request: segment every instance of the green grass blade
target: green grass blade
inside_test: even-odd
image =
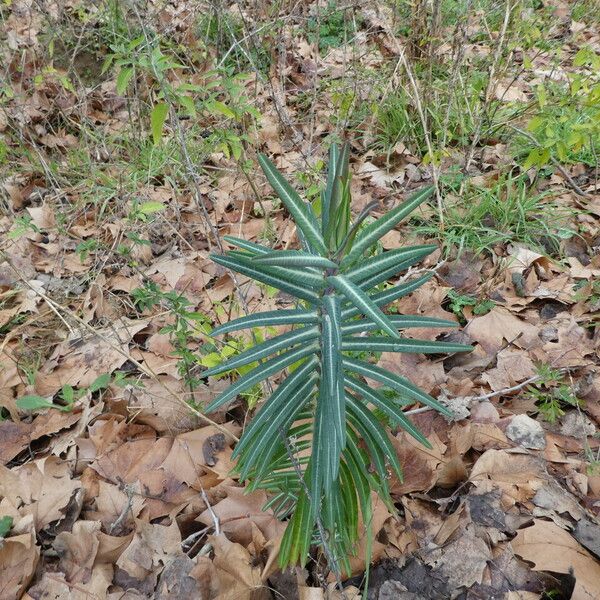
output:
[[[222,393],[205,408],[206,412],[211,412],[222,406],[233,399],[241,392],[255,384],[298,361],[318,351],[319,345],[312,342],[290,351],[284,353],[260,365],[240,378]]]
[[[392,229],[404,218],[423,202],[431,196],[434,188],[430,186],[419,191],[399,206],[389,212],[371,224],[367,226],[355,240],[351,250],[342,262],[342,266],[346,267],[353,264],[361,257],[363,253],[385,234]]]
[[[345,296],[347,300],[357,308],[367,317],[377,324],[392,337],[399,337],[399,334],[387,317],[377,306],[366,293],[344,277],[339,276],[331,276],[327,278],[327,282],[331,284],[335,289]]]
[[[473,350],[472,346],[462,344],[405,338],[393,339],[382,336],[370,336],[365,337],[347,337],[342,340],[342,351],[348,351],[361,352],[365,351],[370,352],[388,352],[433,354],[444,353],[464,352]]]
[[[453,321],[429,317],[424,317],[416,315],[388,315],[388,318],[395,328],[399,329],[422,328],[454,328],[458,327],[458,323]],[[342,335],[347,336],[355,333],[372,331],[378,328],[378,325],[367,319],[345,321],[342,324]]]
[[[264,265],[269,265],[287,267],[314,267],[324,269],[337,269],[338,265],[332,261],[324,257],[319,256],[300,251],[292,250],[282,251],[274,251],[268,254],[265,254],[256,258],[257,263]]]
[[[348,371],[376,380],[404,395],[437,410],[444,415],[448,417],[452,417],[453,413],[428,394],[421,390],[410,381],[389,371],[380,368],[366,362],[354,359],[348,357],[344,357],[343,362],[344,368]]]
[[[258,158],[261,166],[269,182],[283,203],[294,219],[295,223],[303,234],[309,245],[316,252],[324,256],[328,253],[318,227],[317,221],[311,207],[302,200],[298,194],[276,168],[274,164],[263,154],[259,154]]]
[[[309,311],[297,309],[281,310],[263,312],[238,318],[213,329],[210,335],[214,337],[238,330],[257,327],[270,327],[288,325],[313,324],[319,322],[319,317],[316,311]]]
[[[243,260],[238,257],[234,257],[218,255],[210,255],[213,261],[232,270],[247,276],[288,293],[296,297],[315,305],[319,304],[319,299],[318,295],[302,286],[297,284],[268,273],[261,269],[255,267],[251,260]]]
[[[319,337],[319,328],[316,326],[308,326],[276,336],[256,345],[229,359],[203,372],[201,376],[208,377],[223,373],[249,364],[297,344],[303,343]]]

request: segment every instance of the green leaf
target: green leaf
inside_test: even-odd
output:
[[[92,383],[87,390],[92,393],[106,388],[110,385],[111,377],[109,373],[105,373],[98,376]]]
[[[4,516],[0,518],[0,540],[6,537],[12,527],[13,523],[13,517],[9,516]]]
[[[223,392],[206,407],[206,412],[211,412],[235,398],[239,393],[296,362],[318,351],[319,346],[313,342],[282,354],[261,364],[240,378]]]
[[[371,412],[359,401],[350,394],[347,397],[347,407],[349,416],[354,426],[359,432],[369,448],[371,457],[377,469],[382,480],[382,484],[386,485],[387,471],[385,467],[386,458],[399,478],[402,479],[402,471],[396,450],[390,440],[387,432]]]
[[[270,253],[273,250],[263,245],[239,238],[232,236],[226,235],[222,237],[224,240],[233,245],[248,251],[256,255],[261,255]]]
[[[311,542],[315,518],[312,509],[312,505],[303,489],[301,489],[300,495],[292,518],[289,522],[281,542],[279,557],[279,564],[281,568],[298,563],[303,567],[306,563]]]
[[[370,295],[371,300],[378,306],[384,306],[394,301],[411,293],[433,277],[433,273],[429,273],[415,280],[395,286],[383,291]],[[354,308],[342,309],[342,318],[344,321],[361,313],[360,309]]]
[[[134,72],[133,67],[123,67],[120,71],[117,77],[116,84],[116,91],[118,95],[123,95],[127,88],[132,77]]]
[[[450,353],[472,351],[473,346],[455,343],[431,341],[427,340],[419,340],[407,338],[394,339],[386,337],[374,336],[369,336],[365,337],[347,337],[342,340],[342,351],[363,352],[363,351],[374,352],[422,353],[427,354]]]
[[[227,256],[240,265],[245,265],[250,266],[256,270],[270,276],[274,276],[287,281],[293,284],[311,288],[316,291],[323,289],[326,285],[323,275],[306,269],[266,265],[262,264],[255,258],[237,255],[232,255],[231,253]]]
[[[326,187],[321,196],[321,211],[322,235],[325,236],[328,228],[328,224],[331,202],[334,180],[335,180],[337,164],[339,155],[339,147],[335,144],[331,144],[329,151],[329,158]]]
[[[395,328],[399,329],[420,328],[454,328],[458,327],[458,323],[449,320],[413,315],[388,315],[388,318]],[[342,335],[347,336],[355,333],[371,331],[378,328],[378,325],[369,320],[365,319],[355,320],[344,321],[342,324]]]
[[[215,262],[256,280],[286,292],[296,297],[315,305],[319,303],[319,297],[314,293],[301,286],[268,274],[254,266],[252,261],[242,261],[237,257],[224,256],[220,255],[211,255],[212,260]]]
[[[259,162],[269,182],[285,206],[292,216],[298,228],[304,235],[311,249],[324,256],[328,253],[317,224],[316,218],[310,206],[303,201],[297,193],[285,179],[270,160],[264,154],[259,154]]]
[[[366,400],[387,414],[391,419],[397,423],[415,439],[428,448],[431,448],[431,444],[427,439],[412,423],[404,414],[399,406],[398,406],[391,400],[373,390],[355,378],[350,376],[345,376],[345,382],[348,387],[359,394]]]
[[[153,214],[161,211],[165,209],[165,205],[160,202],[152,201],[150,202],[146,202],[139,205],[138,209],[141,214],[148,215]]]
[[[353,283],[359,284],[364,280],[379,274],[383,271],[387,271],[394,266],[398,266],[399,270],[406,260],[415,258],[419,259],[434,251],[438,247],[435,245],[422,245],[418,246],[402,248],[388,251],[361,262],[359,266],[357,266],[344,274]]]
[[[268,311],[242,317],[219,326],[213,329],[210,335],[214,337],[242,329],[258,327],[270,327],[288,325],[313,324],[319,322],[319,317],[316,311],[309,311],[297,309],[292,309],[288,310],[282,310]]]
[[[262,419],[260,428],[256,428],[252,431],[258,434],[250,445],[246,444],[243,451],[238,452],[239,460],[236,466],[242,480],[246,479],[251,470],[255,478],[261,478],[265,470],[270,469],[270,460],[277,449],[277,444],[280,439],[280,430],[287,432],[289,426],[303,407],[311,398],[317,378],[316,373],[312,373],[309,377],[304,379],[299,386],[292,390],[291,394],[280,397],[285,399],[285,404],[281,399],[278,403],[279,408],[278,412],[272,411],[273,415],[270,419]]]
[[[308,326],[300,329],[285,333],[267,340],[254,346],[243,352],[203,372],[201,377],[207,377],[217,375],[249,364],[275,353],[295,345],[306,342],[319,337],[319,328],[316,326]]]
[[[251,421],[244,431],[242,437],[236,446],[232,455],[235,460],[253,440],[254,436],[276,416],[288,400],[307,379],[311,379],[316,373],[315,369],[318,362],[317,357],[312,357],[301,365],[280,384],[261,409]]]
[[[398,331],[394,327],[387,317],[377,306],[366,293],[342,276],[331,276],[326,279],[332,286],[346,297],[350,303],[357,307],[361,312],[393,337],[399,337]]]
[[[338,265],[332,261],[324,257],[318,256],[304,252],[293,250],[287,251],[276,251],[257,257],[257,262],[261,264],[288,267],[315,267],[325,269],[337,269]]]
[[[151,114],[151,128],[154,144],[157,145],[161,141],[163,128],[168,113],[169,107],[167,103],[158,103],[153,108]]]
[[[406,396],[437,410],[444,415],[448,417],[452,417],[453,413],[428,394],[424,392],[407,379],[369,363],[348,357],[344,357],[343,364],[346,370],[380,382],[389,387]]]
[[[435,189],[431,186],[422,189],[402,204],[389,212],[385,215],[366,227],[355,240],[351,250],[341,263],[343,268],[355,263],[365,251],[384,235],[391,230],[404,218],[423,202],[429,198]]]
[[[34,395],[26,395],[16,400],[16,404],[19,409],[31,411],[36,410],[50,408],[54,408],[63,411],[70,410],[70,407],[66,407],[58,405],[40,396]]]
[[[226,105],[224,103],[217,100],[213,100],[206,103],[206,107],[210,112],[220,114],[226,117],[231,119],[235,119],[236,117],[235,113]]]
[[[400,272],[407,269],[417,263],[431,252],[429,251],[423,251],[422,253],[413,255],[413,257],[405,260],[398,264],[393,265],[387,269],[374,274],[370,277],[361,281],[360,284],[361,289],[369,290],[386,281],[392,276],[396,275]]]

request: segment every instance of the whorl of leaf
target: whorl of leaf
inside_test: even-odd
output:
[[[249,480],[250,489],[264,488],[274,495],[268,503],[280,517],[291,517],[280,550],[280,565],[305,564],[318,519],[327,533],[334,560],[349,570],[348,558],[358,537],[358,510],[367,523],[371,514],[370,493],[374,489],[391,508],[388,485],[389,467],[401,478],[401,466],[388,434],[388,425],[402,428],[425,446],[428,442],[401,410],[405,404],[419,402],[449,416],[449,410],[405,378],[374,365],[366,359],[378,352],[436,353],[468,351],[470,346],[403,337],[398,330],[427,327],[454,327],[456,323],[417,315],[388,315],[380,308],[406,295],[427,281],[429,275],[382,291],[380,285],[418,262],[434,250],[435,246],[415,246],[371,254],[377,241],[432,195],[432,187],[424,188],[368,226],[350,222],[350,194],[349,147],[332,146],[326,185],[321,196],[321,217],[302,199],[266,156],[258,156],[267,179],[298,226],[304,249],[279,251],[229,236],[225,240],[239,249],[211,257],[215,262],[296,297],[297,309],[265,312],[239,318],[214,329],[213,336],[248,328],[290,325],[293,329],[254,346],[203,373],[208,377],[257,363],[208,405],[208,412],[223,406],[251,386],[285,370],[289,372],[250,423],[233,453],[241,480]],[[366,385],[364,378],[379,382],[394,392],[394,397]],[[304,482],[298,480],[297,467],[302,470]],[[296,453],[292,463],[289,447]]]

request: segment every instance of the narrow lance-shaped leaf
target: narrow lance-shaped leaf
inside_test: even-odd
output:
[[[282,334],[274,337],[256,345],[233,357],[203,372],[201,376],[206,377],[213,376],[230,370],[239,368],[290,347],[319,337],[319,330],[317,326],[309,326],[303,328]]]
[[[266,156],[259,154],[259,162],[269,182],[287,209],[293,217],[296,224],[304,235],[311,248],[318,253],[324,256],[328,253],[317,224],[316,218],[310,206],[303,201],[297,193]]]
[[[344,357],[343,364],[346,370],[380,382],[397,391],[432,408],[449,417],[453,416],[452,412],[432,397],[421,390],[410,381],[400,376],[369,363],[348,357]]]
[[[373,303],[379,306],[384,306],[398,299],[407,295],[421,286],[433,277],[433,273],[429,273],[415,280],[395,286],[381,292],[374,293],[369,296]],[[342,319],[345,321],[361,313],[358,308],[346,308],[342,310]]]
[[[256,258],[257,262],[263,265],[269,265],[287,267],[314,267],[324,269],[337,269],[338,265],[327,258],[295,250],[287,251],[274,251],[268,254],[265,254]]]
[[[394,327],[398,329],[423,328],[453,328],[458,327],[458,323],[448,320],[429,317],[424,317],[417,315],[388,315],[388,318]],[[346,336],[357,333],[369,332],[378,328],[378,325],[367,319],[361,319],[357,320],[345,321],[342,324],[342,336]]]
[[[331,144],[329,151],[329,158],[326,187],[321,196],[321,213],[322,235],[325,236],[328,226],[329,215],[333,189],[334,182],[336,174],[337,163],[339,154],[339,150],[337,144]]]
[[[395,421],[414,438],[426,447],[431,449],[431,444],[423,434],[417,429],[403,412],[394,402],[361,382],[355,378],[350,376],[345,376],[345,382],[348,387],[363,397],[366,401],[370,402],[385,413]]]
[[[417,263],[431,252],[429,251],[424,251],[420,254],[416,254],[411,258],[405,260],[398,264],[393,265],[383,271],[374,274],[366,279],[362,280],[359,285],[360,289],[369,290],[386,281],[392,276],[394,276]]]
[[[349,414],[354,415],[355,421],[355,426],[360,428],[362,435],[368,437],[379,451],[373,450],[372,459],[378,454],[385,460],[386,458],[393,468],[398,477],[402,478],[402,471],[398,456],[388,436],[387,432],[381,424],[367,408],[350,394],[347,397],[347,403]],[[385,479],[385,470],[383,476]]]
[[[316,382],[316,374],[303,382],[287,399],[281,410],[260,429],[259,434],[254,443],[241,454],[239,462],[236,467],[242,480],[246,479],[250,470],[254,469],[254,477],[259,476],[264,468],[268,464],[269,459],[276,450],[276,442],[280,435],[280,428],[287,432],[286,424],[293,420],[310,398]]]
[[[229,252],[228,257],[242,265],[249,265],[260,272],[277,277],[281,279],[297,285],[301,285],[316,290],[320,290],[326,285],[322,274],[306,269],[266,265],[261,263],[258,257],[234,256]]]
[[[266,424],[277,416],[289,399],[306,380],[316,376],[315,368],[319,360],[315,357],[311,357],[291,373],[277,388],[266,403],[250,422],[240,440],[237,444],[232,455],[234,459],[238,457],[247,446]]]
[[[331,294],[323,296],[322,339],[322,352],[321,365],[322,375],[326,383],[326,401],[331,402],[333,421],[331,425],[339,440],[339,450],[343,449],[345,445],[345,401],[343,387],[339,385],[342,377],[341,348],[341,304],[339,296]]]
[[[272,252],[272,249],[260,244],[255,243],[250,241],[239,238],[232,236],[226,235],[222,237],[224,240],[233,245],[243,249],[256,255],[263,255]]]
[[[406,260],[414,258],[421,258],[434,251],[438,247],[435,245],[420,245],[411,247],[397,249],[385,252],[376,256],[362,261],[358,266],[343,274],[351,281],[358,284],[364,280],[389,269],[394,266],[401,265]]]
[[[319,303],[319,297],[313,292],[301,286],[286,280],[283,280],[254,267],[251,261],[242,261],[238,258],[234,258],[227,256],[215,255],[211,255],[213,261],[256,280],[286,292],[315,305]]]
[[[347,337],[342,339],[342,350],[347,351],[360,352],[364,351],[379,352],[418,353],[429,354],[448,353],[472,351],[472,346],[462,344],[446,342],[442,342],[404,338],[397,339],[380,336],[368,336],[366,337]]]
[[[434,189],[432,186],[422,189],[402,204],[389,212],[382,217],[366,227],[355,240],[352,249],[346,256],[342,262],[343,267],[355,263],[365,251],[384,235],[393,228],[404,218],[418,206],[430,197]]]
[[[304,358],[314,353],[318,350],[318,345],[314,343],[313,342],[282,354],[261,364],[240,378],[222,393],[205,408],[206,412],[211,412],[235,398],[241,392],[255,384],[269,377],[275,373]]]
[[[283,310],[267,311],[238,318],[215,328],[210,335],[214,337],[238,330],[257,327],[270,327],[286,325],[313,324],[318,322],[319,317],[316,311],[310,311],[298,309]]]
[[[346,297],[349,302],[355,306],[366,316],[381,327],[385,331],[393,337],[399,337],[398,333],[387,317],[370,298],[366,293],[342,276],[331,276],[326,279],[332,286]]]

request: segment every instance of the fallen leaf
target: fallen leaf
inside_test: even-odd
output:
[[[567,573],[573,572],[576,581],[572,596],[572,600],[597,600],[598,584],[600,580],[600,563],[593,558],[568,532],[553,523],[536,519],[533,526],[520,530],[511,544],[515,553],[534,564],[534,570]]]

